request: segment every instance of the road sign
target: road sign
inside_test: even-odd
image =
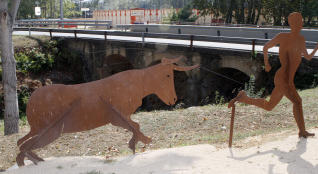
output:
[[[36,16],[40,16],[41,14],[41,7],[35,7],[35,14]]]
[[[89,11],[89,8],[81,8],[81,11]]]

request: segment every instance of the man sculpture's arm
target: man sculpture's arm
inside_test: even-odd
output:
[[[264,57],[265,71],[268,72],[271,70],[271,67],[268,60],[268,49],[269,49],[273,47],[278,44],[279,44],[281,36],[280,35],[282,34],[279,34],[277,35],[271,40],[264,45],[263,50]]]
[[[308,54],[305,43],[305,39],[303,37],[302,51],[302,55],[303,53],[304,58],[310,61],[317,51],[318,49],[318,43],[317,45],[314,50],[313,50],[311,54]]]

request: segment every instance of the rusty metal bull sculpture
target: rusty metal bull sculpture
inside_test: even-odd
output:
[[[152,141],[150,138],[145,136],[140,130],[139,124],[131,120],[130,117],[141,104],[144,97],[155,93],[166,105],[174,105],[177,99],[174,84],[174,77],[173,70],[180,71],[187,71],[198,67],[198,65],[186,67],[181,67],[174,64],[180,60],[180,58],[174,59],[169,59],[163,58],[161,63],[141,70],[128,70],[100,80],[76,85],[51,85],[37,89],[31,96],[27,106],[26,114],[30,127],[30,132],[16,142],[20,151],[16,158],[17,163],[20,167],[24,165],[24,158],[27,157],[35,164],[44,160],[31,151],[40,148],[41,148],[51,143],[64,133],[71,133],[89,130],[102,126],[109,123],[126,129],[134,133],[129,143],[129,147],[135,154],[135,146],[138,141],[148,144]]]

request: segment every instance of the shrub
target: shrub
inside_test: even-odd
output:
[[[2,65],[0,63],[0,81],[2,81],[2,66],[1,68]]]
[[[258,98],[262,97],[262,96],[264,93],[265,89],[263,88],[258,91],[256,91],[255,86],[255,76],[252,75],[250,78],[249,82],[247,83],[245,83],[244,91],[246,91],[247,95],[250,97],[254,98]]]
[[[53,56],[49,53],[45,54],[39,51],[42,51],[36,48],[31,48],[33,49],[27,50],[24,52],[17,53],[16,52],[15,57],[17,61],[17,70],[22,71],[20,72],[26,73],[28,72],[37,74],[42,72],[45,71],[51,70],[52,66],[53,66],[54,60]]]
[[[31,90],[26,86],[20,86],[20,89],[18,89],[18,96],[19,112],[20,118],[25,117],[26,115],[26,107],[31,94]]]
[[[41,48],[26,48],[19,50],[16,51],[15,56],[17,63],[17,70],[22,72],[25,73],[31,73],[38,74],[44,72],[42,71],[47,71],[52,69],[55,57],[58,55],[57,41],[49,41],[45,43],[44,43]]]
[[[172,16],[170,17],[170,21],[181,22],[195,22],[198,18],[199,17],[194,14],[193,14],[192,10],[192,6],[189,4],[187,5],[179,11],[178,12],[178,13],[173,12]]]
[[[223,96],[221,95],[220,94],[218,91],[215,91],[215,104],[217,105],[221,105],[225,103],[225,100]]]

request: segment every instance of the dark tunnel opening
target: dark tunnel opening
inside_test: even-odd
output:
[[[201,88],[202,89],[201,94],[201,105],[207,104],[210,103],[218,103],[221,97],[223,97],[225,103],[226,102],[230,100],[235,97],[240,90],[244,89],[245,85],[245,83],[249,83],[250,77],[244,73],[236,69],[230,68],[221,68],[210,72],[206,72],[206,76],[202,79]]]

